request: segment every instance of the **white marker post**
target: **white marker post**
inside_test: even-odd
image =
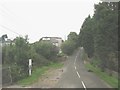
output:
[[[32,59],[29,59],[29,76],[31,76],[32,72]]]

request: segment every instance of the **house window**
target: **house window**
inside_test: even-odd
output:
[[[58,43],[53,43],[53,45],[58,46]]]
[[[41,40],[50,40],[50,38],[44,38]]]

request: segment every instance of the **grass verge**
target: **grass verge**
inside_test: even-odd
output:
[[[114,88],[118,88],[118,79],[112,76],[110,76],[105,72],[101,72],[100,68],[95,67],[90,64],[91,63],[86,63],[85,66],[86,68],[91,70],[102,79],[106,82],[112,87]]]
[[[46,66],[45,66],[38,68],[32,72],[32,75],[22,80],[18,81],[18,84],[24,86],[32,84],[37,81],[40,77],[41,76],[44,74],[46,73],[44,72],[46,72],[51,68],[58,69],[56,68],[60,68],[64,65],[61,63],[50,63],[50,65]]]

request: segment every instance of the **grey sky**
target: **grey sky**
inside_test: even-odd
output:
[[[0,36],[4,34],[8,34],[8,37],[12,39],[19,35],[18,34],[22,35],[23,36],[28,35],[29,37],[29,41],[32,42],[38,41],[41,37],[48,36],[55,36],[62,37],[64,40],[69,33],[69,32],[73,31],[77,33],[81,32],[80,31],[80,28],[84,20],[89,14],[92,15],[93,15],[94,9],[94,4],[99,2],[101,0],[0,0],[0,19],[1,17],[0,23],[0,27],[1,33],[0,31]]]

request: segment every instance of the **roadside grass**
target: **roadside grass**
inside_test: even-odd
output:
[[[35,82],[44,74],[50,69],[52,68],[57,69],[62,67],[63,65],[63,64],[59,62],[60,63],[52,63],[54,62],[51,63],[47,66],[40,67],[36,69],[33,71],[31,76],[29,76],[26,78],[19,81],[18,80],[18,84],[24,86],[22,87],[33,84]]]
[[[113,76],[109,76],[106,72],[101,72],[100,68],[95,67],[89,63],[86,63],[85,66],[87,69],[91,70],[102,79],[106,82],[112,87],[114,88],[118,88],[118,79],[117,78]]]

